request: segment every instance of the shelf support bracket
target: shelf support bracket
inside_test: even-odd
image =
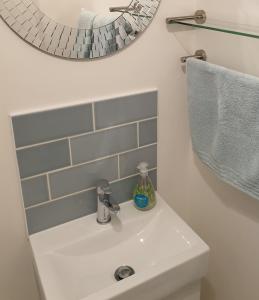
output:
[[[169,24],[173,24],[182,21],[193,20],[198,24],[203,24],[205,23],[207,18],[206,13],[204,10],[197,10],[194,15],[189,16],[175,17],[170,18],[170,17],[166,19],[166,23]]]

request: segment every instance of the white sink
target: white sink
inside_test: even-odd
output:
[[[160,299],[172,293],[193,282],[197,282],[206,274],[208,262],[208,247],[157,194],[157,205],[152,211],[142,212],[135,209],[132,202],[128,202],[121,205],[121,212],[119,216],[114,218],[109,225],[99,225],[96,221],[96,213],[30,236],[30,240],[41,287],[46,300],[91,300],[114,299],[118,300],[139,299]],[[135,274],[121,281],[117,282],[114,277],[115,270],[121,265],[129,265],[135,270]]]

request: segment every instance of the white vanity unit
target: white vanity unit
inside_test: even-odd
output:
[[[157,204],[154,209],[146,212],[136,210],[131,201],[122,204],[120,214],[114,218],[109,224],[101,225],[96,222],[96,213],[32,235],[30,240],[37,270],[39,283],[42,291],[43,300],[100,300],[109,299],[124,300],[141,299],[156,300],[160,299],[173,300],[200,300],[200,280],[207,273],[209,248],[177,214],[171,209],[161,197],[157,194]],[[130,266],[136,273],[120,281],[115,280],[114,274],[119,266]],[[121,276],[128,275],[126,270]]]

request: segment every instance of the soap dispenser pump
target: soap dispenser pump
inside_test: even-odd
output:
[[[155,191],[151,180],[148,174],[148,163],[144,162],[141,162],[138,166],[137,168],[139,172],[139,178],[138,183],[135,188],[133,194],[133,198],[135,205],[136,208],[140,210],[144,210],[144,211],[152,209],[155,205],[156,204],[156,200]]]

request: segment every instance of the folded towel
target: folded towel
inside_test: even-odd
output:
[[[81,10],[78,23],[78,28],[81,29],[90,29],[90,31],[93,27],[93,24],[96,17],[96,13],[92,12],[93,11],[88,11],[84,9],[81,9]]]
[[[193,149],[201,160],[208,166],[222,179],[233,186],[254,197],[259,199],[259,79],[255,77],[244,74],[194,59],[188,59],[187,66],[188,94],[190,124],[192,137]]]
[[[96,15],[96,18],[94,19],[93,28],[99,28],[110,24],[116,20],[119,17],[113,14],[115,13],[111,13],[109,14],[100,14]]]

